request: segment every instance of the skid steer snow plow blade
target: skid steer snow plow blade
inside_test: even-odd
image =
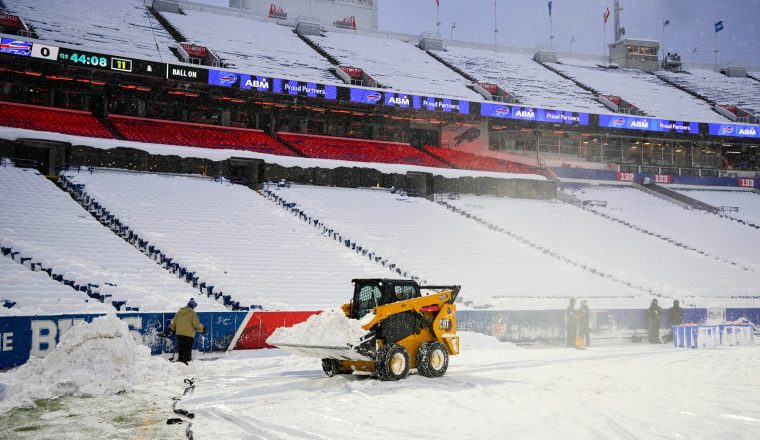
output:
[[[330,346],[310,345],[279,343],[276,346],[292,354],[307,357],[311,357],[323,359],[330,359],[356,361],[370,361],[374,360],[374,356],[375,339],[374,335],[369,335],[365,338],[356,346],[349,345],[343,346]]]

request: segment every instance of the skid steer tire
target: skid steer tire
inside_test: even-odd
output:
[[[433,378],[443,376],[447,370],[449,359],[448,351],[442,343],[437,341],[422,343],[417,352],[416,359],[416,364],[418,373],[423,376]]]
[[[339,361],[334,359],[324,358],[322,361],[322,367],[324,372],[328,377],[332,377],[338,374],[347,374],[351,371],[347,371],[341,367]]]
[[[378,351],[376,359],[376,374],[379,379],[385,381],[393,381],[401,379],[408,375],[410,368],[410,359],[408,351],[402,346],[398,344],[384,344]]]

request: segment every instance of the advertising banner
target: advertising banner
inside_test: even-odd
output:
[[[708,124],[709,135],[732,137],[756,138],[760,137],[760,127],[751,125],[725,124]]]
[[[499,118],[542,122],[546,122],[576,125],[589,125],[589,114],[585,113],[571,112],[538,108],[513,106],[496,103],[481,103],[481,116],[495,117]]]
[[[689,122],[665,120],[650,118],[629,116],[611,115],[599,115],[599,127],[628,129],[655,132],[669,132],[691,134],[699,134],[699,124],[695,122]]]
[[[469,114],[470,103],[467,101],[436,97],[421,96],[399,93],[387,92],[383,92],[358,88],[350,88],[350,102],[378,105],[382,104],[390,107],[409,108],[432,111],[451,112],[461,114]]]
[[[321,98],[333,100],[337,99],[337,86],[320,84],[311,82],[304,82],[293,80],[288,80],[273,78],[271,91],[275,93],[282,93],[292,95],[313,97],[314,98]]]

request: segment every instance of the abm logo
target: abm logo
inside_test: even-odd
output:
[[[394,104],[402,106],[409,106],[410,104],[410,100],[405,96],[403,97],[389,97],[388,102],[392,104]]]
[[[755,128],[751,127],[747,128],[740,128],[738,131],[738,135],[751,136],[756,136],[756,132]]]
[[[734,131],[734,127],[732,126],[724,126],[720,128],[719,135],[732,135]]]
[[[619,128],[623,127],[626,121],[626,119],[621,117],[617,118],[610,121],[610,125],[608,126],[615,128]]]

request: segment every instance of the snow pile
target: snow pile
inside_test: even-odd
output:
[[[146,381],[165,380],[171,365],[161,358],[152,358],[149,347],[136,343],[126,323],[112,313],[94,319],[92,323],[75,325],[63,335],[57,347],[44,358],[31,358],[26,364],[6,375],[4,399],[0,403],[0,408],[22,405],[37,399],[47,399],[69,396],[85,397],[111,395],[133,390],[135,386]]]
[[[312,346],[325,346],[344,347],[348,345],[356,346],[368,332],[361,327],[362,323],[367,321],[366,316],[361,321],[347,318],[340,308],[326,310],[310,317],[306,321],[290,327],[280,327],[267,339],[267,343],[274,346],[282,344]]]

